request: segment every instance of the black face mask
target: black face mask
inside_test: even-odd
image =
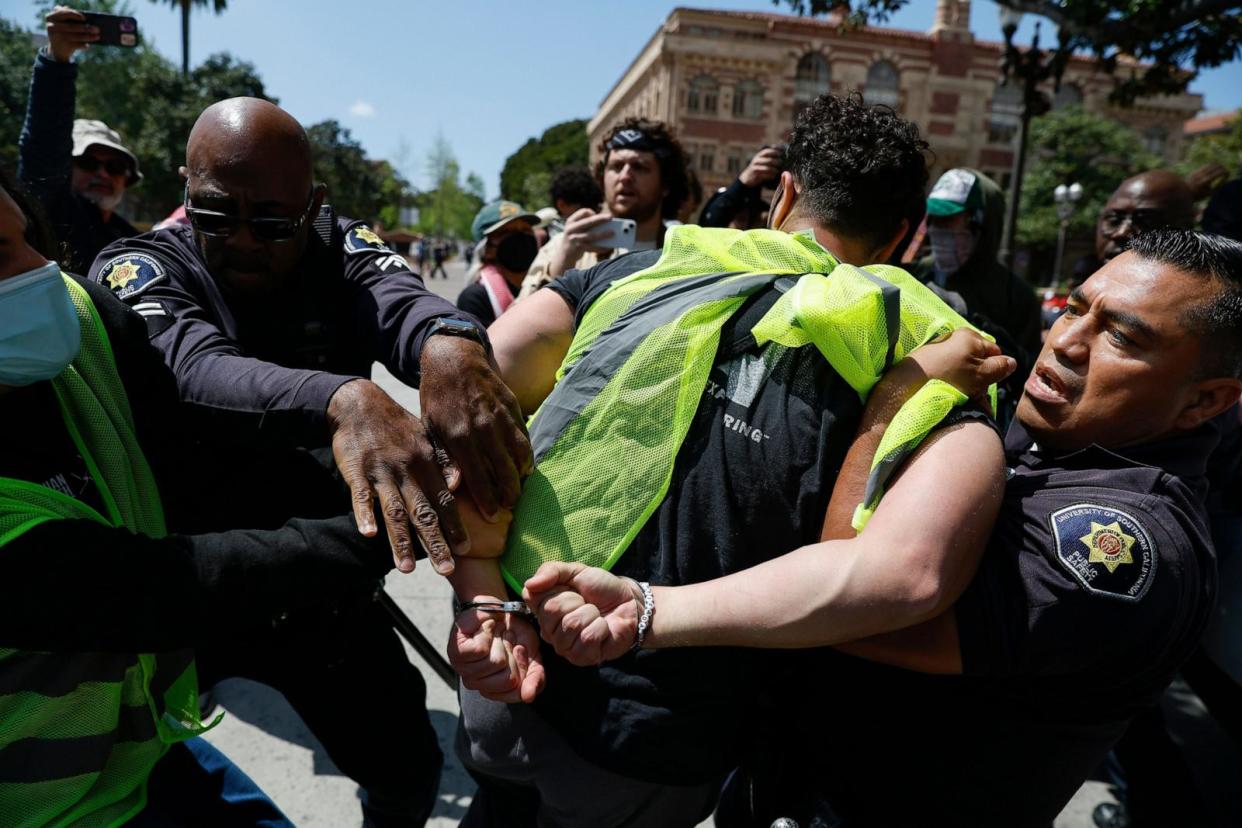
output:
[[[518,272],[526,272],[538,253],[538,242],[534,236],[526,233],[514,233],[502,239],[496,248],[496,258],[498,263],[507,270]]]

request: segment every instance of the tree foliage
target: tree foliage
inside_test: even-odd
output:
[[[536,209],[549,203],[548,187],[553,176],[561,167],[588,164],[589,146],[586,131],[587,120],[578,119],[557,124],[547,129],[538,139],[530,138],[514,153],[507,158],[501,173],[500,189],[502,197],[519,203],[531,209]]]
[[[463,188],[460,165],[443,135],[438,135],[428,153],[426,170],[428,178],[434,183],[432,189],[419,195],[420,221],[417,229],[421,232],[442,237],[469,239],[472,220],[483,204],[483,181],[474,173],[469,173]]]
[[[226,98],[244,96],[272,99],[253,65],[224,53],[211,55],[185,76],[148,41],[144,39],[136,49],[92,48],[75,57],[80,65],[77,82],[76,117],[100,119],[119,132],[127,146],[136,153],[146,179],[127,193],[121,212],[140,224],[162,219],[180,202],[184,184],[177,169],[184,163],[186,141],[196,118],[210,104]],[[343,215],[396,225],[400,206],[411,203],[410,185],[387,163],[367,160],[361,146],[334,120],[307,129],[313,145],[316,178],[329,184],[331,201]],[[34,49],[30,32],[0,19],[0,143],[0,163],[16,168],[18,135],[24,118]],[[128,5],[117,0],[76,0],[75,9],[131,15]],[[54,4],[47,2],[39,18]]]
[[[151,0],[151,2],[160,2],[178,9],[181,17],[182,39],[182,74],[189,74],[190,54],[189,44],[190,38],[190,15],[193,7],[204,7],[209,8],[216,14],[222,13],[227,7],[227,0]]]
[[[1061,0],[996,0],[998,5],[1040,16],[1058,26],[1059,42],[1052,59],[1064,61],[1074,53],[1094,54],[1101,68],[1114,77],[1113,100],[1128,104],[1143,95],[1181,93],[1201,68],[1215,67],[1236,59],[1242,46],[1242,2],[1235,0]],[[860,25],[870,22],[883,23],[909,0],[772,0],[774,5],[786,5],[799,14],[826,14],[840,8],[847,9],[842,25]]]
[[[1106,201],[1122,180],[1139,172],[1160,167],[1160,160],[1144,150],[1137,135],[1127,126],[1084,112],[1080,107],[1071,105],[1032,122],[1030,144],[1031,162],[1024,178],[1017,230],[1019,244],[1041,247],[1055,246],[1059,224],[1053,195],[1057,185],[1079,183],[1085,192],[1069,222],[1069,236],[1093,234],[1096,220]]]
[[[1242,110],[1238,111],[1225,132],[1199,137],[1190,144],[1184,161],[1178,165],[1177,171],[1185,175],[1205,166],[1216,164],[1226,169],[1231,177],[1235,177],[1242,173]]]

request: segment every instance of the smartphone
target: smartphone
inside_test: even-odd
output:
[[[138,44],[139,40],[137,20],[133,17],[90,12],[83,12],[84,22],[99,29],[99,40],[92,45],[116,46],[127,48],[135,48]]]
[[[597,226],[592,232],[598,232],[611,231],[611,235],[595,242],[594,245],[601,248],[616,248],[631,249],[634,245],[636,234],[636,221],[629,219],[614,219]]]

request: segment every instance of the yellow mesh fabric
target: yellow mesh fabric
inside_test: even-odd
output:
[[[739,297],[700,303],[666,324],[654,325],[634,351],[549,446],[534,446],[539,460],[519,502],[501,567],[510,586],[519,587],[546,560],[563,560],[610,568],[666,495],[676,457],[702,395],[717,349],[720,328],[745,299]],[[752,331],[759,342],[775,341],[794,348],[812,343],[864,399],[884,370],[890,349],[888,307],[897,309],[894,360],[944,332],[968,325],[931,292],[899,268],[842,266],[811,237],[767,230],[739,231],[680,226],[669,230],[661,259],[650,268],[614,283],[591,307],[580,324],[544,408],[563,406],[566,395],[577,393],[573,369],[592,348],[611,345],[599,336],[654,289],[703,274],[728,274],[719,281],[739,280],[755,274],[802,275]],[[942,416],[927,425],[930,415],[901,419],[893,439],[900,446],[914,446]],[[626,324],[643,324],[631,316]]]
[[[36,686],[0,696],[0,750],[21,739],[60,740],[113,732],[123,708],[144,708],[152,718],[157,738],[116,743],[101,768],[94,772],[30,782],[0,782],[0,825],[116,825],[139,812],[145,801],[145,784],[151,770],[170,744],[207,730],[198,719],[196,672],[189,656],[115,655],[127,668],[120,682],[83,682],[68,693],[44,696]],[[43,522],[62,519],[89,520],[160,538],[165,534],[162,507],[153,476],[137,442],[133,420],[104,329],[86,292],[68,277],[64,279],[78,314],[82,337],[79,355],[52,383],[65,423],[105,502],[106,516],[70,497],[26,481],[0,478],[0,555],[5,544]],[[157,665],[168,659],[170,682],[161,677],[159,699],[151,688]],[[0,670],[20,651],[0,649]]]

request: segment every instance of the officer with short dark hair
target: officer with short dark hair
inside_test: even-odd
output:
[[[90,280],[105,286],[145,318],[151,339],[176,377],[181,397],[207,417],[203,438],[235,453],[278,443],[316,449],[331,447],[337,467],[351,491],[356,522],[364,536],[377,534],[376,499],[399,570],[409,572],[414,566],[415,535],[440,573],[452,572],[454,554],[467,552],[469,541],[454,502],[455,491],[467,493],[485,516],[512,505],[531,458],[517,402],[493,371],[487,340],[478,322],[427,291],[420,278],[363,223],[337,217],[325,203],[325,187],[313,184],[310,147],[303,127],[273,103],[236,97],[207,107],[196,123],[187,144],[185,207],[190,224],[156,231],[106,247],[91,269]],[[368,818],[415,823],[431,812],[441,757],[422,702],[423,682],[398,649],[383,664],[358,656],[368,643],[395,638],[385,618],[375,613],[369,629],[357,628],[359,646],[338,652],[292,654],[280,646],[246,662],[263,668],[262,679],[285,692],[339,765],[365,788]],[[391,718],[358,697],[356,688],[385,680],[394,670],[417,692],[401,691],[401,714]],[[414,417],[367,378],[377,360],[408,385],[420,386],[422,418]],[[376,750],[374,736],[382,726],[385,745],[400,745],[400,752]],[[349,671],[334,670],[333,661],[354,660]]]

